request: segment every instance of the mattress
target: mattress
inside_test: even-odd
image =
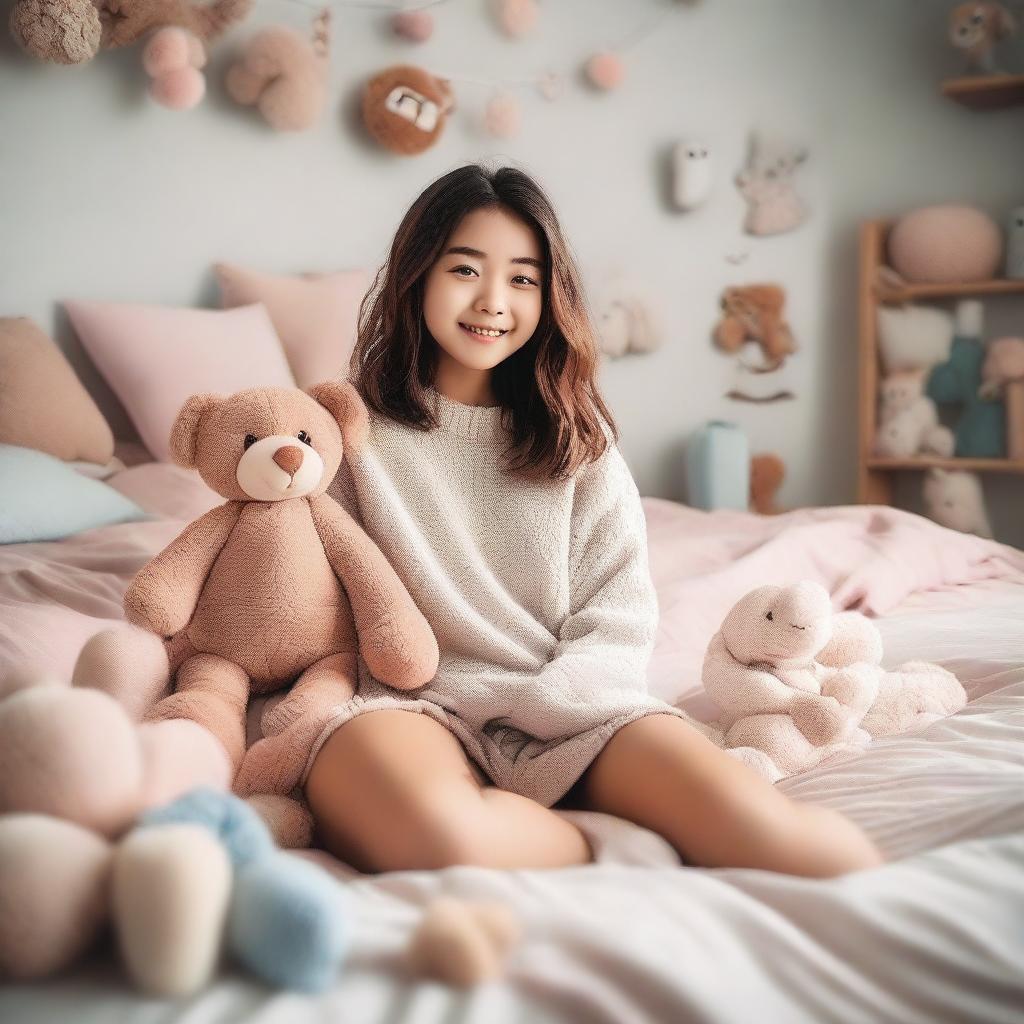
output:
[[[914,732],[892,737],[777,784],[792,797],[840,809],[873,836],[890,861],[880,868],[830,880],[800,879],[757,870],[684,868],[672,848],[656,834],[602,813],[559,811],[586,831],[595,850],[595,863],[567,869],[507,871],[468,867],[362,876],[317,851],[307,854],[343,879],[351,894],[354,944],[332,990],[317,997],[272,991],[227,965],[208,989],[187,1001],[144,1000],[130,989],[109,947],[101,947],[69,973],[45,983],[0,987],[0,1020],[184,1022],[457,1021],[715,1022],[1024,1021],[1024,555],[991,542],[955,535],[909,514],[879,509],[814,509],[766,520],[737,513],[709,514],[646,498],[652,569],[662,610],[650,680],[652,689],[696,711],[714,714],[699,688],[699,658],[710,628],[738,595],[758,583],[815,577],[829,587],[837,607],[858,607],[878,617],[889,668],[914,658],[942,663],[963,681],[970,701],[961,712]],[[172,467],[151,465],[126,470],[113,483],[155,514],[152,521],[100,530],[60,543],[0,548],[0,673],[29,663],[57,675],[66,674],[84,638],[119,617],[120,594],[133,572],[215,499],[199,481]],[[526,929],[501,978],[465,992],[413,976],[403,955],[424,904],[441,894],[502,900],[518,912]]]

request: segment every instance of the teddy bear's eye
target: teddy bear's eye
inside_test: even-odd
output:
[[[312,443],[310,435],[304,430],[303,430],[298,433],[297,437],[299,441],[307,445],[311,446]]]
[[[770,621],[773,621],[773,613],[774,612],[770,611],[766,614],[766,619]]]
[[[247,449],[257,442],[257,437],[251,434],[247,434],[244,439],[244,448]]]

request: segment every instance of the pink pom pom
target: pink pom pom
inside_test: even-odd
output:
[[[165,27],[156,32],[147,43],[143,51],[142,58],[143,66],[149,76],[155,78],[177,69],[190,66],[190,50],[189,33],[178,27]]]
[[[610,90],[618,87],[625,78],[625,64],[619,56],[610,52],[595,54],[587,63],[586,68],[587,76],[593,85],[604,90]]]
[[[508,93],[503,93],[495,96],[488,103],[485,111],[484,122],[486,131],[491,135],[500,138],[511,138],[518,134],[521,126],[521,110],[519,102],[516,97]]]
[[[204,76],[193,67],[184,67],[172,71],[153,80],[150,86],[150,94],[156,102],[172,110],[186,110],[194,108],[202,99],[205,93],[206,84]]]
[[[498,19],[502,29],[507,35],[517,38],[525,35],[534,29],[538,21],[539,11],[536,0],[499,0]]]
[[[412,42],[420,43],[430,39],[434,29],[434,23],[432,15],[425,11],[405,11],[394,15],[391,22],[394,33]]]

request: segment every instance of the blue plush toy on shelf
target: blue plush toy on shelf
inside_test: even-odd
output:
[[[1006,456],[1006,413],[1003,401],[982,398],[979,394],[986,351],[982,339],[983,305],[978,300],[966,300],[959,303],[956,310],[956,328],[949,359],[932,370],[927,383],[927,395],[939,405],[961,405],[963,410],[954,429],[956,457],[1001,458]]]

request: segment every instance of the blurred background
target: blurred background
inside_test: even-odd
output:
[[[320,97],[299,129],[277,130],[258,109],[234,99],[225,83],[260,29],[283,26],[308,44],[324,37],[316,3],[260,0],[206,46],[205,94],[190,109],[172,109],[150,96],[144,37],[67,67],[24,50],[5,30],[0,49],[0,316],[27,315],[58,341],[121,439],[137,437],[126,410],[83,351],[60,304],[67,299],[216,308],[221,302],[212,265],[222,261],[258,273],[284,276],[361,269],[376,272],[406,207],[433,178],[465,162],[511,163],[536,176],[550,195],[580,264],[605,350],[600,382],[621,430],[621,446],[642,493],[714,508],[731,500],[721,482],[748,469],[750,455],[774,454],[785,474],[773,495],[777,509],[886,499],[920,509],[923,465],[897,471],[870,469],[875,438],[858,418],[887,369],[863,349],[877,340],[862,318],[876,268],[861,264],[861,226],[938,204],[969,204],[999,226],[1004,247],[1010,212],[1023,202],[1024,133],[1014,72],[1024,72],[1021,34],[1010,34],[993,48],[998,70],[1012,73],[979,110],[942,91],[944,82],[964,76],[969,56],[951,43],[949,0],[540,0],[530,3],[453,0],[423,6],[333,2]],[[444,127],[420,153],[396,153],[403,139],[367,122],[363,102],[368,81],[399,65],[418,68],[419,82],[446,78],[453,109],[436,113]],[[998,539],[1024,545],[1024,479],[1005,449],[1006,466],[979,465],[988,514]],[[984,293],[984,339],[1024,334],[1024,296],[1011,285]],[[792,339],[780,363],[751,320]],[[776,285],[785,305],[771,320],[770,299],[746,288]],[[734,332],[721,329],[725,289],[730,292]],[[960,292],[924,298],[952,313]],[[717,437],[699,433],[710,420],[732,424]],[[985,279],[1006,277],[1005,250]]]

